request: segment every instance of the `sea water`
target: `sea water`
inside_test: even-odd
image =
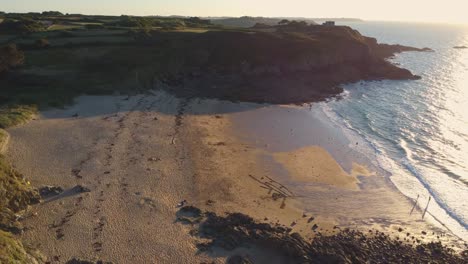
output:
[[[422,77],[422,80],[361,82],[344,86],[345,92],[342,99],[322,104],[323,111],[336,123],[343,127],[350,137],[358,136],[367,143],[367,147],[360,149],[375,165],[382,169],[401,192],[416,202],[423,212],[427,208],[426,218],[436,222],[466,241],[468,240],[468,59],[468,49],[454,49],[454,46],[468,45],[468,28],[464,26],[386,22],[360,22],[347,24],[364,35],[377,38],[379,42],[383,43],[407,45],[421,48],[426,47],[432,48],[435,52],[407,52],[398,55],[390,61]]]

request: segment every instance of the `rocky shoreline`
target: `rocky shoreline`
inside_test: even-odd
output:
[[[376,263],[466,263],[468,259],[468,249],[458,254],[452,249],[444,246],[439,242],[424,243],[415,238],[415,234],[405,233],[401,227],[397,238],[392,238],[388,235],[375,230],[369,230],[368,234],[347,229],[341,230],[339,226],[334,226],[335,234],[331,235],[323,235],[317,231],[315,238],[310,241],[305,239],[299,233],[293,233],[291,228],[284,226],[258,222],[246,215],[238,213],[229,213],[222,217],[211,212],[203,212],[194,206],[186,206],[179,210],[177,219],[179,223],[192,225],[193,229],[189,232],[194,236],[201,237],[205,240],[196,246],[200,252],[209,252],[214,248],[222,248],[228,251],[233,251],[240,248],[258,247],[282,258],[284,263],[363,263],[367,262]],[[226,263],[254,263],[246,250],[243,255],[232,256]],[[304,214],[302,218],[307,218],[313,230],[317,230],[318,226],[312,222],[315,218]]]
[[[345,26],[334,27],[310,26],[306,29],[298,30],[290,29],[286,32],[267,33],[259,32],[248,33],[238,32],[209,32],[195,36],[186,36],[188,44],[182,48],[193,52],[190,56],[184,56],[184,51],[180,50],[177,55],[182,57],[183,65],[178,70],[153,77],[153,87],[167,90],[181,97],[197,97],[249,102],[283,104],[296,104],[322,101],[338,95],[343,91],[340,85],[365,80],[416,80],[420,77],[387,61],[387,59],[400,52],[431,52],[430,48],[417,48],[399,45],[378,44],[376,39],[363,36],[357,31]],[[146,40],[147,45],[164,45],[164,34],[159,33]]]

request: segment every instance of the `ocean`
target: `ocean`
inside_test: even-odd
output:
[[[328,117],[345,131],[350,138],[358,137],[367,144],[359,149],[381,172],[385,173],[402,193],[415,201],[424,210],[427,206],[427,217],[438,222],[464,240],[468,241],[468,49],[453,49],[454,46],[468,45],[468,28],[463,26],[388,22],[357,22],[347,24],[364,35],[377,38],[380,43],[398,44],[431,48],[436,52],[408,52],[396,55],[392,62],[421,76],[422,80],[400,81],[382,81],[362,82],[346,85],[342,98],[321,104],[321,108]]]

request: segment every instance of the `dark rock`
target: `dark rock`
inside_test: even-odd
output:
[[[361,232],[345,229],[334,235],[326,236],[318,233],[312,241],[307,241],[298,233],[291,234],[285,227],[278,225],[273,226],[265,223],[259,223],[247,215],[236,213],[229,213],[223,217],[207,211],[196,232],[190,233],[211,241],[205,241],[196,246],[201,251],[209,251],[214,247],[219,247],[230,251],[238,248],[254,246],[285,258],[285,263],[467,263],[464,255],[457,255],[453,250],[443,246],[440,242],[424,244],[422,243],[415,247],[406,244],[383,233],[379,232],[365,234]],[[229,259],[227,263],[246,263],[243,257],[235,256]]]
[[[201,211],[200,209],[193,206],[184,206],[178,211],[181,213],[185,215],[189,215],[193,217],[200,217],[202,212]]]
[[[244,256],[234,255],[236,256],[232,256],[227,259],[226,264],[252,264],[252,263],[249,258],[248,258]]]
[[[44,186],[39,189],[39,194],[40,192],[41,197],[49,197],[59,195],[64,192],[63,188],[55,186]]]
[[[74,258],[66,262],[66,264],[114,264],[111,262],[105,262],[101,260],[96,261],[92,261],[84,260],[78,258]]]
[[[73,187],[73,189],[71,189],[75,192],[80,193],[90,192],[91,191],[90,189],[86,187],[81,185],[76,185],[78,186]]]

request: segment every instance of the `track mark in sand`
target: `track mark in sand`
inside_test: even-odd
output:
[[[80,196],[75,199],[75,205],[74,203],[75,208],[71,210],[67,210],[66,214],[59,221],[55,221],[50,225],[48,226],[52,229],[55,229],[56,239],[61,240],[59,239],[63,239],[65,235],[64,231],[64,227],[73,217],[80,209],[84,197]]]
[[[185,98],[187,99],[183,99],[178,106],[177,113],[175,117],[175,120],[174,133],[171,140],[171,144],[173,145],[175,144],[175,140],[179,133],[180,128],[182,125],[183,121],[183,117],[185,113],[186,109],[188,105],[191,100],[191,98]]]
[[[116,169],[111,165],[115,165],[115,162],[119,162],[120,166],[125,166],[121,170],[125,170],[130,164],[125,165],[121,164],[121,160],[116,158],[116,155],[122,155],[115,152],[116,146],[122,146],[117,142],[120,142],[122,135],[127,128],[133,130],[137,129],[140,126],[141,122],[137,122],[146,114],[140,111],[147,102],[146,100],[148,96],[143,96],[137,100],[135,104],[125,113],[121,115],[114,115],[118,118],[116,121],[117,125],[111,136],[107,141],[107,146],[103,148],[105,149],[103,166],[105,170],[103,174],[98,174],[96,178],[98,194],[95,198],[94,217],[96,221],[93,228],[92,243],[92,247],[95,252],[101,252],[103,249],[102,233],[107,223],[107,219],[102,211],[102,206],[106,199],[105,193],[111,185],[107,184],[102,187],[102,180],[104,175],[108,176],[112,176],[112,172]],[[122,191],[122,197],[128,197],[128,185],[125,177],[118,180]],[[139,143],[134,134],[129,131],[131,135],[130,138],[135,144],[126,144],[130,147],[138,143]],[[130,124],[128,123],[132,116],[135,116],[134,120],[137,121]],[[136,163],[138,159],[134,158],[131,158],[131,163]],[[122,108],[119,104],[118,109]],[[150,107],[153,107],[154,101]]]
[[[71,174],[72,172],[72,175],[78,179],[82,179],[83,177],[84,176],[80,175],[81,169],[72,169]]]
[[[278,200],[282,200],[281,201],[280,209],[284,209],[286,205],[286,199],[289,198],[298,197],[284,185],[278,182],[267,176],[262,177],[259,179],[254,176],[250,174],[249,173],[249,177],[260,184],[260,187],[268,190],[268,193],[274,201]]]

